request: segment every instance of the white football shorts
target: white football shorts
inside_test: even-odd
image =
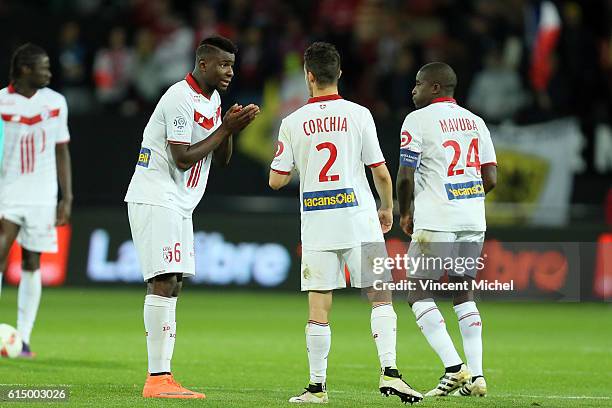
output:
[[[479,269],[479,265],[483,265],[481,255],[485,235],[485,231],[470,231],[448,232],[424,230],[416,230],[413,234],[408,253],[410,263],[407,273],[408,278],[439,280],[445,272],[451,276],[476,278]]]
[[[301,291],[324,291],[346,288],[345,265],[349,271],[351,287],[360,288],[368,288],[373,286],[375,281],[388,282],[392,281],[390,270],[386,269],[378,274],[375,266],[374,258],[387,258],[387,252],[384,242],[365,243],[361,246],[345,249],[323,251],[315,250],[303,250],[301,265]]]
[[[128,202],[128,216],[133,240],[139,259],[144,282],[158,275],[173,273],[182,273],[184,277],[195,276],[194,244],[192,218],[183,217],[180,213],[165,207]]]
[[[57,233],[55,225],[56,221],[56,205],[31,206],[25,205],[12,205],[0,209],[0,219],[5,219],[20,226],[20,228],[17,238],[18,243],[24,248],[33,252],[57,253],[58,245]]]

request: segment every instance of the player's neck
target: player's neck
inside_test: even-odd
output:
[[[17,93],[28,98],[30,98],[36,93],[38,89],[29,86],[20,81],[17,80],[12,83],[13,87]]]
[[[454,95],[452,94],[439,94],[434,97],[429,101],[428,105],[431,104],[436,101],[445,100],[454,99]]]
[[[206,95],[210,95],[214,92],[214,88],[209,87],[205,82],[200,73],[197,69],[192,72],[192,76],[196,81],[200,88]]]
[[[333,95],[337,95],[338,93],[338,88],[335,84],[334,86],[324,87],[326,88],[321,88],[313,87],[312,92],[313,93],[312,97],[317,97]]]

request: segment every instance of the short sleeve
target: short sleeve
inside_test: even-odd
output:
[[[63,97],[61,97],[58,117],[59,123],[58,134],[56,138],[56,144],[67,143],[70,141],[70,136],[68,126],[68,109],[66,99]]]
[[[400,166],[417,168],[419,162],[421,153],[423,148],[422,144],[423,140],[417,117],[413,112],[404,119],[400,133]]]
[[[194,110],[191,101],[185,93],[173,91],[166,94],[162,106],[166,129],[166,135],[168,143],[173,144],[185,144],[190,145],[192,135],[194,118],[193,120]]]
[[[365,121],[363,125],[362,146],[361,158],[364,164],[365,164],[369,167],[376,167],[385,163],[385,159],[383,155],[380,147],[375,124],[371,112],[366,109],[366,113],[364,116]]]
[[[496,155],[492,141],[491,137],[490,132],[483,121],[482,124],[482,130],[480,133],[481,140],[480,141],[480,145],[481,145],[479,154],[481,166],[497,165]]]
[[[282,121],[277,142],[275,155],[271,165],[272,170],[280,174],[289,174],[294,167],[295,163],[290,138],[284,121]]]

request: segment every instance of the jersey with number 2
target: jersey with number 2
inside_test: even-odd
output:
[[[383,242],[383,237],[373,196],[366,177],[364,165],[374,167],[384,164],[385,160],[380,149],[375,126],[371,113],[367,108],[343,99],[338,95],[310,98],[307,104],[284,119],[281,124],[276,155],[271,165],[273,171],[286,175],[295,167],[299,173],[302,247],[308,250],[331,250],[356,247],[366,242]]]

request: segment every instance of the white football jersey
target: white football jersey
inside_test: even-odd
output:
[[[4,150],[0,170],[0,206],[13,205],[55,205],[57,201],[58,184],[57,179],[55,145],[69,142],[70,138],[67,123],[68,112],[65,98],[59,93],[47,88],[39,89],[30,99],[16,92],[13,85],[0,90],[0,112],[4,125]]]
[[[370,111],[363,106],[344,100],[338,95],[310,98],[308,103],[285,118],[281,124],[276,154],[271,166],[272,171],[287,175],[295,167],[299,173],[300,183],[302,248],[309,250],[330,250],[356,247],[365,242],[380,242],[384,241],[377,213],[376,204],[366,177],[364,165],[375,167],[385,163],[378,141],[375,125]]]
[[[171,86],[162,97],[158,103],[144,130],[143,140],[134,173],[124,201],[162,206],[176,211],[189,218],[205,192],[212,159],[212,152],[185,172],[176,167],[169,144],[178,144],[191,145],[207,138],[221,125],[221,99],[216,89],[211,95],[205,94],[192,76],[188,74],[185,79]]]
[[[451,232],[460,231],[486,231],[486,225],[484,201],[485,195],[480,168],[489,165],[496,165],[496,157],[490,134],[483,120],[466,109],[458,106],[453,98],[437,98],[429,105],[410,113],[403,122],[400,138],[400,166],[416,167],[415,176],[414,230],[422,229]]]

